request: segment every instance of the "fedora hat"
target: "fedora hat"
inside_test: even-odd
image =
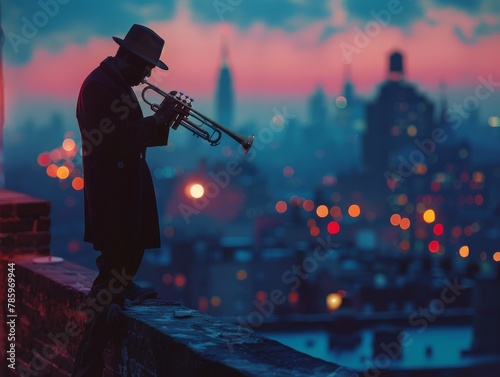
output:
[[[153,65],[165,70],[168,70],[168,66],[159,59],[164,45],[164,40],[152,30],[142,25],[134,24],[127,33],[124,39],[113,37],[113,40],[120,46],[140,57]]]

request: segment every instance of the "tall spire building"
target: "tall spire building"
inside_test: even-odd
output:
[[[231,73],[228,62],[228,51],[227,40],[223,38],[222,47],[222,63],[218,77],[216,93],[216,120],[224,126],[230,127],[233,126],[234,120],[234,104],[235,100],[234,95],[233,82]]]

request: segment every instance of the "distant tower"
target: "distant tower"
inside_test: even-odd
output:
[[[388,78],[381,86],[375,99],[367,105],[366,112],[367,127],[363,144],[363,158],[364,168],[368,172],[384,174],[387,170],[392,171],[401,163],[401,157],[408,156],[401,151],[408,147],[410,152],[416,149],[420,141],[430,137],[430,134],[435,127],[434,110],[434,104],[424,96],[419,93],[414,85],[404,80],[403,57],[401,53],[395,52],[389,56]]]
[[[395,52],[390,55],[389,62],[389,79],[393,81],[398,81],[403,80],[404,76],[403,57],[401,53],[397,52]]]
[[[234,118],[234,96],[233,83],[230,69],[228,63],[228,48],[226,39],[223,39],[222,44],[222,65],[219,73],[216,92],[216,121],[220,123],[224,126],[233,126]]]
[[[3,155],[3,137],[4,119],[5,121],[4,112],[4,92],[3,69],[3,57],[2,52],[4,41],[4,34],[3,29],[1,24],[2,20],[2,15],[1,2],[0,4],[0,189],[6,188],[5,187],[4,167],[3,164],[4,160]]]

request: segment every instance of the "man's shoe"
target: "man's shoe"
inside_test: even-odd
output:
[[[141,287],[134,282],[130,282],[125,288],[125,298],[129,300],[134,304],[139,303],[147,299],[155,298],[158,296],[158,292],[152,288],[145,288]]]

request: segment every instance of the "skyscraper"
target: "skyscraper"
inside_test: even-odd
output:
[[[216,91],[216,120],[224,126],[229,127],[233,126],[234,120],[234,95],[233,82],[231,73],[228,62],[228,51],[227,40],[223,38],[222,45],[222,64],[219,72]]]
[[[395,51],[389,58],[388,78],[380,87],[378,96],[366,108],[367,129],[364,135],[363,152],[363,160],[365,170],[372,173],[383,173],[388,170],[394,170],[400,162],[401,157],[407,149],[418,149],[417,145],[419,141],[427,138],[435,127],[434,118],[434,104],[423,95],[419,93],[414,85],[405,80],[403,55]]]

